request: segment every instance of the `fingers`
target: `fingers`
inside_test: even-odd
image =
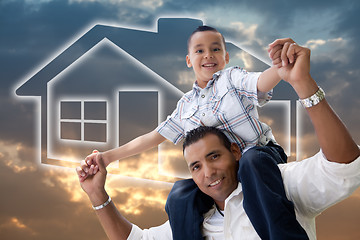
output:
[[[77,167],[76,170],[78,174],[79,178],[81,182],[85,180],[87,177],[95,174],[99,171],[99,167],[97,162],[96,159],[98,157],[99,153],[97,150],[93,150],[93,153],[87,156],[85,159],[80,162],[80,167]]]
[[[80,181],[81,182],[85,181],[88,177],[96,174],[99,170],[99,166],[97,165],[92,165],[86,168],[88,169],[85,172],[84,169],[83,170],[82,166],[77,167],[76,170],[78,176]]]
[[[269,56],[272,61],[273,65],[277,65],[277,64],[281,63],[281,55],[282,45],[277,45],[269,51]]]
[[[91,166],[90,165],[95,163],[95,159],[97,154],[98,154],[98,152],[94,152],[95,151],[96,151],[95,149],[92,154],[88,155],[85,159],[85,160],[87,164],[87,165]]]
[[[294,59],[293,55],[292,57],[293,49],[293,44],[289,42],[285,42],[282,49],[281,54],[281,56],[282,66],[285,67],[290,63],[291,64]]]
[[[91,165],[89,169],[88,175],[95,175],[99,169],[99,165]]]
[[[294,41],[294,43],[289,44],[289,46],[287,54],[288,59],[290,64],[294,63],[295,62],[296,54],[296,49],[297,45]]]
[[[273,65],[280,67],[284,66],[285,67],[290,64],[291,64],[295,61],[296,57],[296,51],[294,46],[297,44],[290,38],[286,38],[282,39],[278,39],[271,43],[268,48],[269,56],[272,60]]]
[[[270,43],[268,47],[269,47],[268,50],[269,51],[274,47],[277,45],[283,45],[287,42],[294,43],[294,41],[290,38],[284,38],[282,39],[276,39],[274,42]]]
[[[76,171],[80,182],[83,182],[86,178],[86,173],[80,168],[82,167],[76,167]]]

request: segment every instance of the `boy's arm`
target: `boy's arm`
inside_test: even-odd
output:
[[[98,163],[101,159],[106,167],[112,162],[131,156],[141,153],[147,150],[157,146],[166,139],[154,129],[153,131],[138,137],[127,143],[117,148],[112,149],[102,153],[95,151],[91,154],[86,157],[85,160],[81,161],[80,166],[82,170],[80,173],[81,178],[80,181],[82,181],[86,179],[88,175],[95,174],[98,170]]]
[[[277,67],[275,66],[271,66],[273,67],[269,68],[260,74],[257,84],[257,90],[264,93],[268,92],[274,88],[281,80],[281,79],[277,71]]]
[[[147,150],[157,146],[161,143],[167,139],[165,138],[155,130],[152,131],[139,137],[138,137],[127,143],[117,148],[107,151],[102,154],[102,157],[106,166],[115,161],[118,160],[131,156],[141,153]]]

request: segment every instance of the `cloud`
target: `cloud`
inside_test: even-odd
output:
[[[195,76],[193,72],[192,71],[184,70],[178,72],[178,80],[179,78],[178,84],[180,85],[184,85],[189,89],[191,89],[192,84],[195,82]]]
[[[148,151],[135,156],[120,160],[119,163],[118,168],[111,169],[112,173],[120,174],[126,176],[138,178],[151,179],[161,181],[171,181],[169,182],[176,180],[172,177],[169,177],[159,174],[158,161],[158,155],[156,151],[152,150],[153,151]],[[163,151],[162,154],[166,155],[166,151]]]
[[[239,58],[244,64],[243,67],[246,69],[253,69],[253,64],[252,60],[253,60],[251,55],[248,53],[244,51],[240,52],[242,53],[235,54],[237,55],[235,57]]]
[[[134,2],[135,1],[123,0],[110,0],[105,2],[100,0],[69,0],[70,5],[71,4],[76,3],[84,4],[85,3],[92,3],[96,2],[104,4],[112,5],[119,5],[123,7],[127,7],[146,8],[151,10],[155,10],[163,6],[166,1],[162,0],[142,0]]]
[[[106,239],[89,201],[81,189],[74,169],[45,166],[25,161],[26,157],[20,152],[31,152],[32,150],[19,149],[19,144],[0,146],[0,190],[3,194],[1,199],[0,214],[0,235],[6,239],[70,239],[89,238]],[[108,182],[109,193],[113,198],[115,203],[123,214],[141,227],[148,227],[160,224],[166,221],[167,217],[163,209],[171,184],[149,181],[137,180],[130,178],[109,175]],[[159,217],[154,219],[154,214]],[[55,231],[57,236],[52,236]]]
[[[246,45],[255,43],[253,42],[255,41],[260,43],[258,44],[261,44],[261,40],[257,38],[256,33],[257,33],[258,25],[259,24],[250,24],[246,25],[245,23],[241,22],[231,22],[230,24],[231,28],[234,32],[239,33],[243,36],[244,39],[242,39],[239,41],[240,45]]]
[[[326,42],[327,41],[320,39],[316,39],[318,40],[308,40],[304,46],[305,47],[310,48],[312,50],[316,49],[317,47],[325,44]]]

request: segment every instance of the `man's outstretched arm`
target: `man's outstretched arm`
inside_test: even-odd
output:
[[[314,106],[307,108],[306,109],[313,124],[321,148],[326,158],[330,161],[342,163],[349,163],[359,157],[360,151],[358,147],[352,138],[344,124],[331,108],[325,98]],[[306,48],[297,45],[290,39],[278,39],[268,46],[271,57],[271,50],[277,45],[282,45],[281,61],[278,66],[278,72],[280,77],[291,84],[294,89],[297,93],[300,99],[308,98],[317,92],[319,88],[318,86],[310,74],[310,50]]]
[[[113,240],[116,239],[123,240],[127,239],[130,233],[132,228],[132,224],[126,219],[121,215],[111,200],[109,203],[109,197],[105,190],[105,183],[107,172],[104,165],[103,161],[99,161],[99,171],[95,175],[91,176],[80,182],[82,188],[87,194],[93,206],[100,206],[99,209],[95,210],[99,220],[109,239]],[[81,168],[79,167],[76,169],[78,174],[79,180],[81,180]],[[94,171],[91,168],[90,171]],[[107,205],[105,206],[101,206],[102,205]]]

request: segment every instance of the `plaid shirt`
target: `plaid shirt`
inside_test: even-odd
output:
[[[213,75],[213,79],[209,81],[206,87],[202,90],[195,81],[192,90],[188,92],[178,101],[177,106],[173,113],[163,122],[159,125],[156,129],[160,134],[171,141],[176,144],[184,138],[186,133],[191,130],[202,125],[209,126],[213,126],[224,130],[231,142],[236,142],[243,152],[252,147],[258,145],[266,145],[271,139],[276,143],[269,126],[259,121],[258,113],[256,106],[262,106],[272,98],[272,90],[267,93],[257,92],[257,81],[261,72],[255,73],[250,73],[238,67],[232,67],[218,72]]]

